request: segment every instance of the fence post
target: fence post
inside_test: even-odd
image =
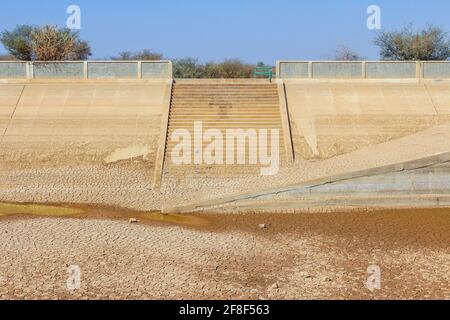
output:
[[[30,69],[29,62],[27,62],[26,65],[26,79],[30,79]]]
[[[169,78],[172,79],[173,79],[173,65],[172,61],[168,61],[169,67]]]
[[[421,63],[420,61],[416,61],[416,77],[417,79],[421,79]]]
[[[142,79],[142,61],[138,61],[137,63],[138,79]]]
[[[27,62],[26,65],[26,76],[28,80],[34,79],[34,66],[33,62]]]
[[[88,79],[88,61],[84,61],[83,64],[83,75],[84,79]]]
[[[280,61],[277,61],[276,64],[276,78],[279,79],[280,77]]]
[[[362,78],[365,79],[367,78],[367,63],[368,62],[364,61],[362,63]]]
[[[313,77],[313,63],[314,62],[310,61],[308,63],[308,76],[311,80]]]

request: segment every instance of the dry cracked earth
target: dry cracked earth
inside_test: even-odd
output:
[[[15,215],[2,218],[0,224],[0,298],[5,299],[450,299],[450,221],[447,209],[371,212],[360,213],[296,214],[206,214],[188,217],[192,220],[163,222],[153,220],[134,212],[119,212],[109,215],[114,209],[102,208],[80,217],[39,217]],[[381,271],[381,288],[371,291],[365,286],[369,275],[366,271],[370,265],[378,265]],[[80,287],[76,289],[67,285],[70,274],[67,267],[77,265],[80,271]],[[130,223],[128,219],[134,215],[138,217],[139,223]]]
[[[406,148],[400,152],[377,151],[381,156],[366,157],[367,151],[320,162],[299,162],[296,167],[282,170],[276,179],[246,176],[230,179],[205,178],[206,174],[193,173],[184,177],[166,172],[161,191],[151,189],[153,169],[146,161],[135,159],[106,166],[100,162],[106,155],[88,161],[61,154],[58,158],[44,147],[35,152],[43,157],[40,161],[14,154],[14,150],[22,150],[21,146],[3,149],[0,166],[0,298],[7,299],[323,299],[450,299],[450,209],[441,209],[348,213],[252,214],[202,214],[186,217],[156,217],[142,211],[158,210],[165,204],[182,204],[244,192],[312,179],[325,173],[334,174],[344,168],[356,170],[439,152],[437,140],[442,139],[443,150],[447,150],[448,138],[437,135],[433,144],[421,143],[419,148]],[[9,202],[52,203],[68,205],[83,209],[83,214],[69,217],[41,208],[38,215],[25,215],[20,211],[2,216],[1,205]],[[379,266],[381,273],[381,288],[371,291],[366,288],[367,270],[370,265]],[[68,290],[69,267],[75,265],[80,268],[80,288]],[[139,223],[128,223],[135,216]],[[392,149],[401,150],[395,144]]]

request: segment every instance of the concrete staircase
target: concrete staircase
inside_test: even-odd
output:
[[[208,175],[231,176],[246,174],[259,174],[261,166],[249,164],[248,157],[249,152],[258,152],[249,147],[247,142],[245,149],[247,161],[245,165],[219,165],[215,164],[211,165],[203,164],[180,165],[174,164],[171,158],[173,147],[178,144],[171,139],[173,132],[178,129],[186,129],[191,133],[193,142],[195,140],[193,132],[195,122],[202,121],[203,132],[209,129],[219,129],[225,138],[226,129],[255,129],[258,133],[260,129],[279,129],[280,163],[281,165],[286,159],[277,85],[266,82],[236,82],[224,83],[204,82],[206,83],[181,81],[174,84],[171,99],[171,109],[169,115],[168,135],[166,141],[165,172],[187,175],[208,174]],[[203,141],[203,146],[206,147],[211,141]],[[243,150],[237,150],[236,144],[235,153]],[[270,147],[270,136],[268,142]]]

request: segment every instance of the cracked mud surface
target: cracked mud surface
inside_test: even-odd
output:
[[[79,150],[62,144],[60,149],[47,148],[46,144],[31,144],[36,152],[30,154],[20,143],[2,144],[0,151],[0,202],[74,203],[95,208],[99,205],[126,208],[116,211],[109,207],[95,212],[89,218],[85,216],[71,218],[8,216],[0,219],[0,299],[24,298],[73,299],[227,299],[232,298],[255,299],[263,298],[284,299],[349,298],[364,299],[426,299],[441,298],[450,299],[449,209],[402,212],[327,214],[281,214],[203,215],[195,217],[208,223],[192,226],[147,221],[131,210],[158,210],[167,205],[183,205],[198,201],[304,181],[348,170],[358,170],[412,159],[449,150],[450,132],[439,130],[321,161],[299,161],[290,168],[282,168],[278,176],[265,178],[246,175],[224,179],[204,172],[165,173],[161,190],[152,190],[153,164],[137,158],[104,166],[102,160],[112,151],[108,143],[103,147],[86,146]],[[379,265],[382,273],[382,288],[372,293],[364,287],[368,265]],[[67,290],[67,265],[79,265],[81,269],[81,289],[73,291]],[[141,220],[138,224],[127,223],[134,216]],[[74,150],[69,156],[54,150]],[[268,224],[268,229],[259,229],[258,224]]]
[[[0,299],[28,299],[185,299],[315,299],[320,298],[389,299],[450,299],[450,228],[449,209],[390,211],[381,212],[317,214],[228,214],[224,215],[210,214],[194,216],[203,222],[190,226],[142,220],[136,224],[129,224],[128,217],[137,213],[114,213],[108,218],[111,209],[97,209],[90,217],[80,218],[36,217],[13,216],[0,219]],[[381,269],[381,289],[370,292],[365,286],[368,265],[378,265]],[[81,270],[81,289],[71,291],[66,288],[69,265],[78,265]],[[267,229],[260,229],[259,224],[267,224]]]

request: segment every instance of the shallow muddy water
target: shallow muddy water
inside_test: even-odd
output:
[[[185,215],[165,214],[161,214],[160,212],[150,211],[149,212],[110,207],[84,205],[78,204],[45,204],[23,203],[0,203],[0,218],[24,218],[43,217],[66,218],[104,219],[119,219],[123,220],[136,219],[140,222],[145,223],[149,223],[154,222],[168,224],[173,224],[185,226],[194,226],[201,227],[206,225],[206,221],[198,217]]]
[[[246,231],[251,233],[257,231],[260,235],[274,236],[282,234],[288,234],[308,236],[314,234],[331,236],[344,242],[356,239],[369,244],[376,242],[385,248],[392,248],[399,245],[430,246],[450,249],[450,208],[445,208],[401,209],[354,212],[320,213],[267,214],[221,214],[207,215],[208,224],[206,228],[210,230],[231,231],[235,230]],[[267,224],[267,229],[259,230],[259,224]]]
[[[196,229],[200,231],[211,232],[237,232],[255,233],[259,236],[268,237],[286,234],[304,235],[319,234],[335,236],[343,240],[357,238],[367,242],[381,242],[387,247],[398,245],[445,246],[450,242],[450,209],[446,208],[379,210],[359,212],[325,213],[303,213],[281,214],[260,213],[234,214],[210,214],[200,213],[189,215],[163,214],[159,212],[149,212],[93,205],[70,204],[0,203],[0,218],[7,219],[18,219],[42,217],[87,219],[107,219],[128,221],[136,218],[140,224],[149,224],[172,225]],[[267,228],[260,228],[263,223]]]

